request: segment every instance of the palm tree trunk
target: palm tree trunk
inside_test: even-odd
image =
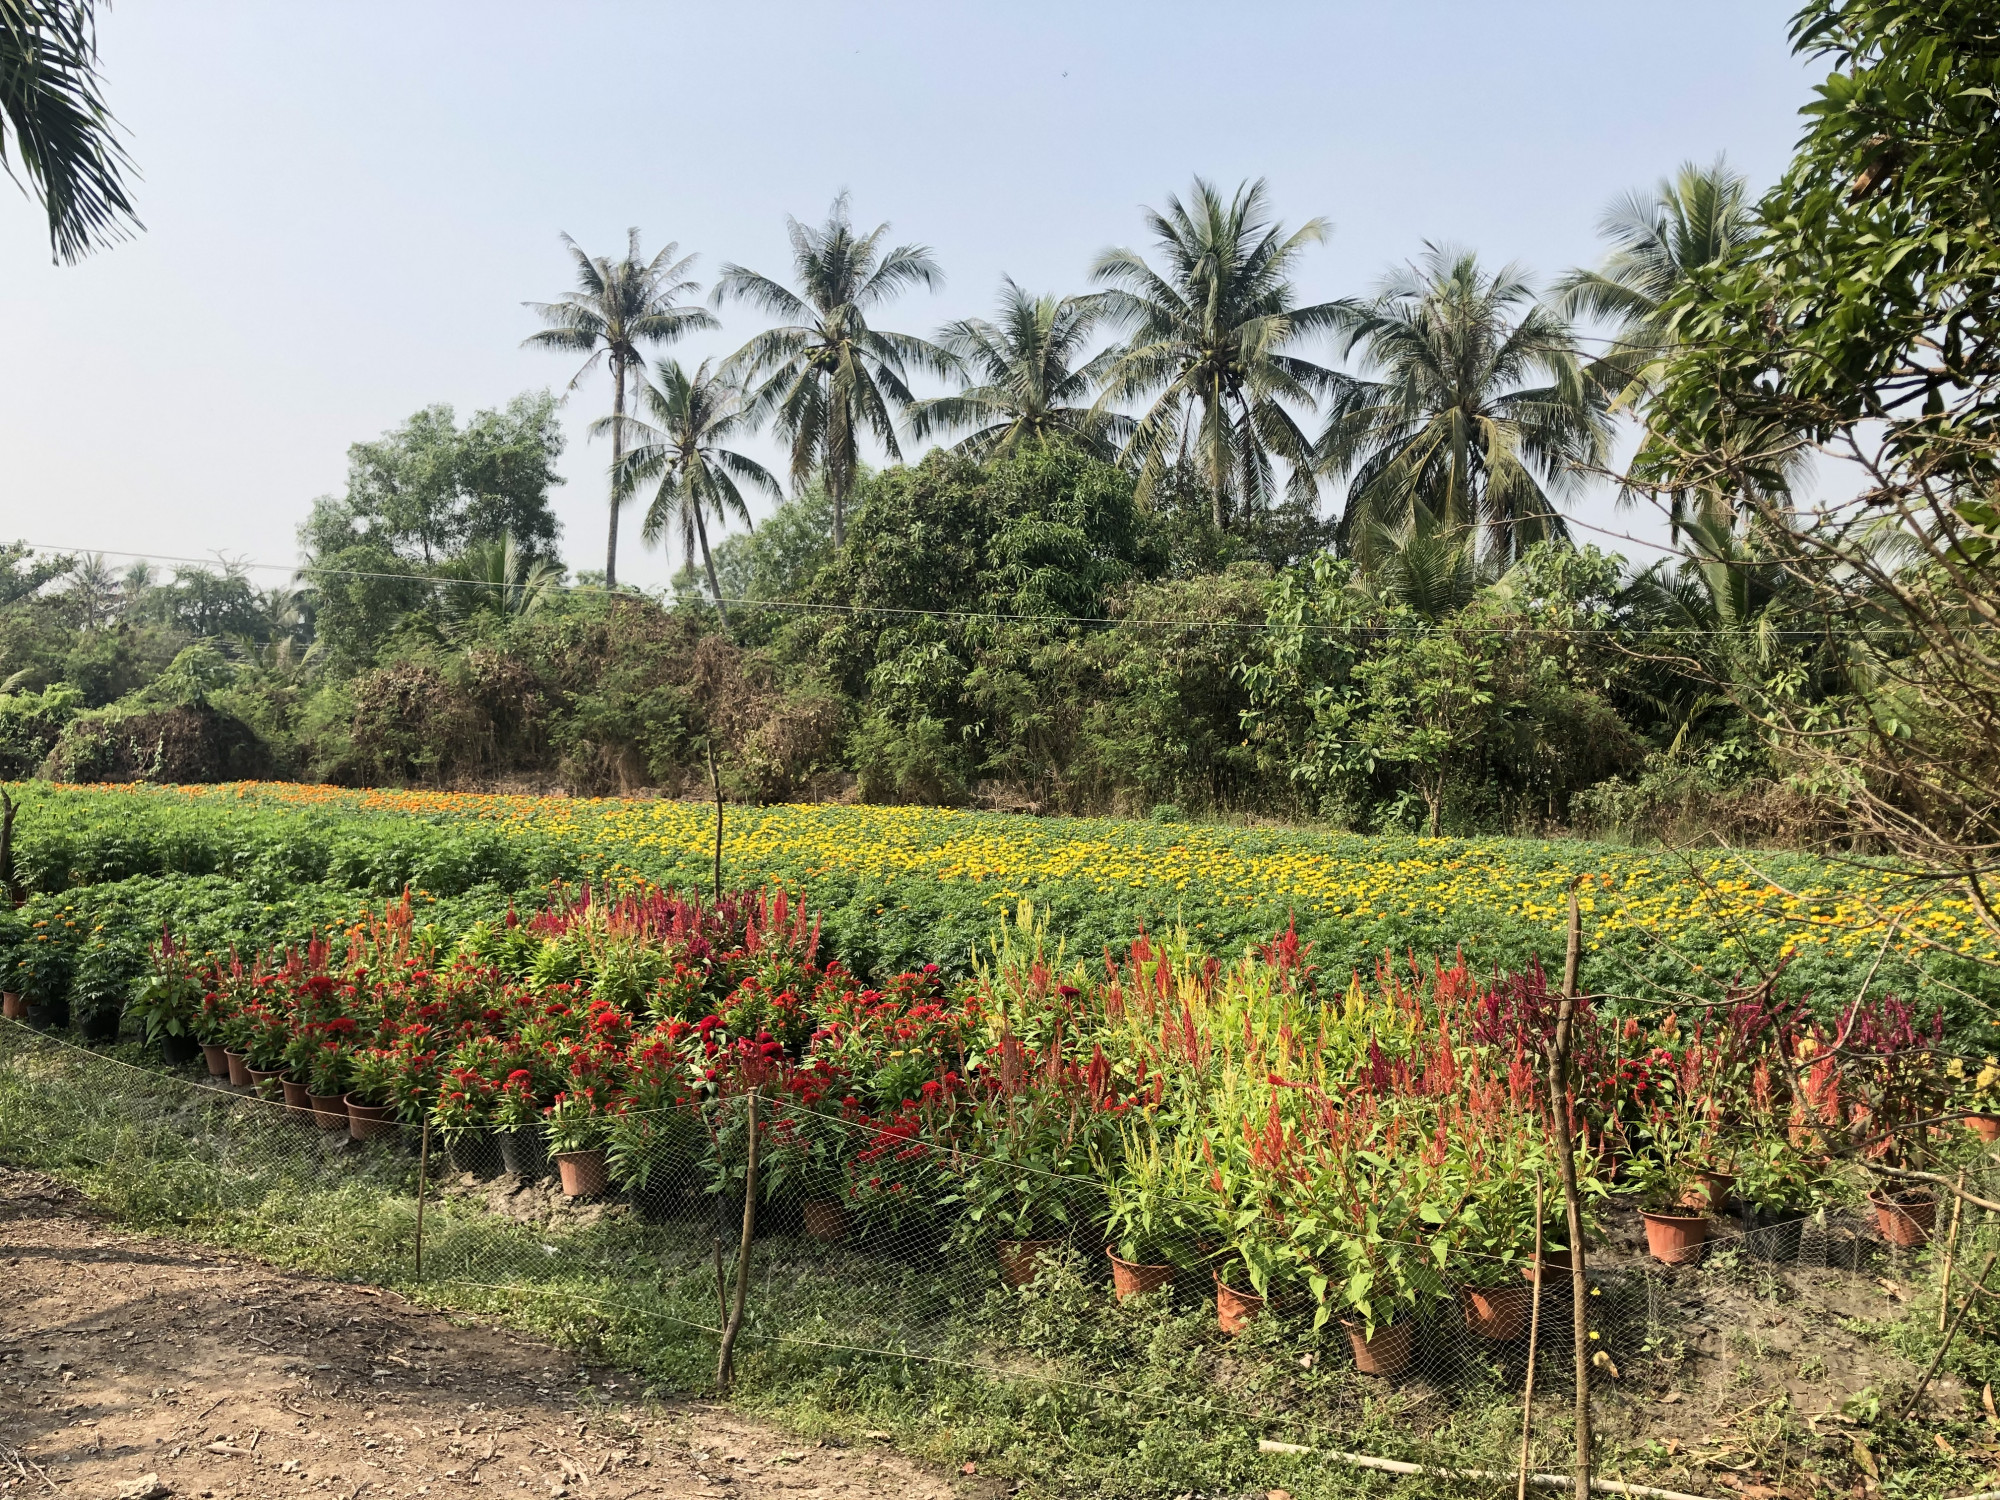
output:
[[[707,577],[710,584],[712,597],[716,607],[724,636],[729,636],[729,623],[725,605],[720,591],[718,578],[709,545],[699,499],[694,501],[693,514],[697,536]]]
[[[1211,391],[1205,404],[1204,427],[1209,431],[1209,481],[1213,527],[1219,532],[1225,529],[1227,520],[1224,509],[1224,492],[1227,470],[1227,456],[1221,450],[1221,395],[1218,382],[1217,388]]]
[[[609,523],[605,577],[607,590],[616,588],[616,567],[621,499],[619,491],[619,470],[622,457],[622,423],[625,401],[625,366],[623,360],[614,355],[612,362],[614,382],[614,426],[612,432],[612,481],[609,502]]]

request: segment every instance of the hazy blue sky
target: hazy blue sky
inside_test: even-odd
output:
[[[987,307],[1003,272],[1033,289],[1078,290],[1097,250],[1139,240],[1138,210],[1202,173],[1226,183],[1265,175],[1288,222],[1325,214],[1335,233],[1303,273],[1309,296],[1359,292],[1428,239],[1462,243],[1545,276],[1598,255],[1597,218],[1612,196],[1723,151],[1762,188],[1786,161],[1813,74],[1785,46],[1788,4],[1762,0],[1248,3],[737,3],[209,3],[205,0],[121,0],[101,24],[108,87],[139,164],[144,235],[74,268],[53,268],[37,213],[0,185],[1,535],[56,545],[290,563],[310,500],[342,486],[346,448],[438,400],[467,412],[570,377],[568,363],[518,346],[536,324],[520,303],[559,294],[571,275],[557,232],[609,251],[631,225],[700,253],[704,279],[725,259],[787,274],[784,215],[813,220],[847,187],[857,220],[933,246],[950,279],[944,292],[900,303],[883,323],[915,333]],[[570,397],[560,512],[571,566],[601,566],[605,449],[582,435],[610,398],[601,376]],[[665,581],[678,560],[641,552],[629,512],[620,573],[644,584]],[[753,313],[730,308],[723,333],[681,346],[684,357],[728,351],[754,330]]]

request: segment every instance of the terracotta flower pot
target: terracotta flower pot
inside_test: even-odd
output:
[[[208,1074],[211,1078],[228,1079],[230,1072],[225,1048],[219,1044],[201,1044],[201,1049],[206,1065]]]
[[[1695,1174],[1696,1182],[1685,1191],[1681,1199],[1681,1206],[1720,1215],[1732,1195],[1735,1179],[1734,1174],[1710,1171],[1700,1171]]]
[[[234,1087],[247,1088],[251,1084],[247,1054],[225,1050],[225,1068],[228,1081]]]
[[[1935,1224],[1937,1204],[1935,1198],[1889,1199],[1870,1194],[1869,1201],[1875,1212],[1878,1230],[1891,1244],[1904,1248],[1918,1247],[1928,1242]]]
[[[1497,1341],[1513,1340],[1526,1330],[1532,1307],[1533,1284],[1524,1282],[1490,1287],[1465,1286],[1460,1288],[1466,1326],[1476,1336]]]
[[[1649,1250],[1654,1258],[1669,1264],[1690,1263],[1699,1258],[1708,1231],[1708,1219],[1704,1213],[1660,1212],[1642,1210]]]
[[[839,1243],[846,1236],[846,1211],[843,1204],[833,1201],[808,1201],[802,1205],[802,1215],[805,1232],[810,1239],[826,1243]]]
[[[1365,1337],[1365,1325],[1342,1319],[1342,1325],[1349,1339],[1357,1372],[1364,1375],[1389,1377],[1400,1373],[1411,1364],[1414,1348],[1413,1324],[1399,1323],[1378,1328],[1372,1338]]]
[[[606,1153],[601,1147],[587,1150],[556,1153],[553,1158],[558,1170],[564,1195],[570,1197],[591,1197],[605,1193],[609,1187],[609,1173]]]
[[[394,1131],[395,1125],[389,1107],[369,1105],[358,1100],[350,1093],[344,1096],[351,1139],[364,1141],[386,1135]]]
[[[1053,1239],[1038,1240],[1001,1240],[995,1248],[1003,1283],[1011,1288],[1030,1284],[1037,1275],[1040,1259],[1059,1245],[1060,1241]]]
[[[1133,1295],[1158,1291],[1170,1285],[1175,1278],[1176,1268],[1170,1264],[1143,1264],[1126,1262],[1108,1247],[1106,1252],[1112,1268],[1114,1295],[1120,1302]]]
[[[312,1111],[313,1121],[322,1131],[347,1133],[351,1128],[344,1096],[339,1094],[323,1095],[308,1093],[307,1099]]]
[[[1216,1302],[1218,1324],[1222,1331],[1233,1335],[1243,1332],[1266,1306],[1266,1299],[1253,1293],[1238,1290],[1223,1282],[1218,1274],[1215,1278]]]
[[[304,1085],[286,1077],[281,1079],[282,1097],[296,1120],[302,1122],[312,1114],[311,1097]]]
[[[261,1096],[274,1099],[281,1097],[281,1087],[284,1076],[283,1070],[261,1070],[250,1067],[248,1074],[250,1085]]]
[[[2000,1115],[1976,1113],[1966,1116],[1967,1125],[1985,1145],[2000,1142]]]
[[[1541,1258],[1541,1267],[1549,1271],[1552,1284],[1569,1280],[1572,1267],[1571,1255],[1568,1250],[1554,1251],[1545,1249]],[[1532,1284],[1538,1280],[1538,1267],[1532,1262],[1520,1268],[1523,1279]]]
[[[8,1020],[25,1020],[27,1006],[22,996],[14,992],[0,992],[0,1012]]]

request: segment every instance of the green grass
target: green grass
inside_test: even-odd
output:
[[[930,1248],[827,1247],[781,1233],[758,1241],[735,1400],[807,1438],[886,1430],[913,1455],[1023,1483],[1023,1494],[1125,1500],[1289,1490],[1301,1500],[1335,1500],[1389,1490],[1412,1497],[1491,1494],[1492,1484],[1427,1478],[1399,1482],[1310,1457],[1258,1454],[1259,1436],[1455,1467],[1511,1469],[1519,1437],[1518,1361],[1485,1358],[1464,1341],[1423,1379],[1384,1385],[1354,1375],[1340,1331],[1269,1318],[1234,1340],[1218,1333],[1205,1295],[1113,1301],[1089,1261],[1064,1258],[1032,1288],[1003,1289],[987,1262]],[[585,1357],[639,1373],[659,1395],[710,1388],[716,1351],[712,1215],[690,1203],[657,1225],[626,1213],[571,1228],[521,1226],[460,1197],[427,1201],[424,1275],[414,1265],[416,1158],[398,1143],[347,1148],[268,1109],[106,1056],[56,1044],[9,1026],[0,1036],[0,1158],[68,1181],[129,1227],[197,1240],[312,1274],[381,1285],[439,1309],[499,1319]],[[1978,1463],[1944,1460],[1923,1430],[1882,1420],[1868,1439],[1891,1469],[1885,1495],[1934,1496],[1977,1487]],[[1605,1322],[1625,1375],[1597,1400],[1617,1430],[1677,1375],[1674,1356],[1641,1352],[1645,1326]],[[1561,1349],[1546,1345],[1534,1464],[1541,1470],[1564,1468],[1569,1404]],[[1661,1444],[1606,1442],[1599,1470],[1680,1488],[1713,1489]],[[1792,1412],[1759,1417],[1762,1446],[1837,1473],[1842,1458]],[[1930,1353],[1935,1306],[1920,1303],[1909,1327],[1881,1330],[1913,1354]],[[1997,1344],[1982,1326],[1952,1360],[1967,1377],[1989,1369]],[[1959,1447],[1981,1440],[1971,1415],[1947,1426]]]

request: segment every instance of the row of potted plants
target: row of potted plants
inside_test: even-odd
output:
[[[1008,925],[973,977],[950,983],[933,968],[867,986],[819,951],[815,923],[780,893],[739,893],[713,905],[651,890],[610,898],[584,891],[476,927],[448,950],[413,925],[407,901],[360,926],[269,955],[188,955],[164,934],[129,1011],[169,1056],[204,1049],[211,1069],[282,1099],[304,1119],[363,1138],[429,1121],[463,1171],[536,1173],[550,1157],[572,1193],[623,1190],[657,1204],[667,1184],[697,1181],[719,1202],[740,1194],[750,1090],[762,1098],[759,1190],[794,1200],[810,1234],[989,1254],[1009,1281],[1027,1277],[1055,1243],[1102,1245],[1120,1297],[1196,1278],[1213,1287],[1223,1328],[1273,1309],[1346,1325],[1361,1368],[1393,1369],[1416,1321],[1448,1305],[1487,1338],[1518,1335],[1537,1235],[1560,1256],[1568,1235],[1553,1212],[1543,1050],[1557,1004],[1539,971],[1477,979],[1463,964],[1396,964],[1329,986],[1290,932],[1228,964],[1169,934],[1087,967],[1060,963],[1030,913]],[[1687,1260],[1725,1202],[1773,1213],[1853,1190],[1841,1163],[1855,1152],[1897,1170],[1950,1153],[1940,1104],[1985,1099],[2000,1068],[1949,1074],[1936,1055],[1940,1024],[1884,999],[1823,1019],[1771,980],[1711,1008],[1613,1018],[1580,1008],[1567,1110],[1591,1213],[1635,1199],[1660,1260]],[[1884,1196],[1884,1236],[1923,1230],[1923,1202]]]

